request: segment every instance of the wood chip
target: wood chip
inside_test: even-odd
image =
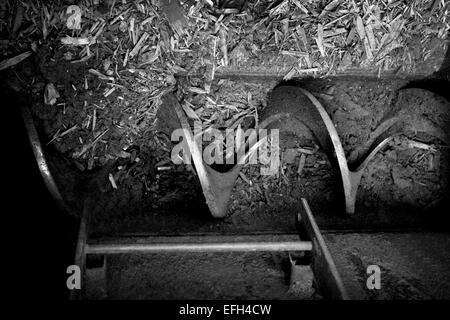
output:
[[[221,28],[219,32],[219,43],[221,51],[223,56],[224,64],[226,66],[228,66],[229,63],[228,58],[227,38],[227,31],[225,28]]]
[[[61,43],[65,45],[69,45],[80,46],[89,45],[95,43],[95,40],[93,43],[89,38],[85,37],[76,38],[74,37],[67,36],[62,38],[61,39]]]
[[[113,81],[115,80],[114,77],[108,76],[107,76],[103,74],[97,70],[93,69],[89,69],[89,71],[88,72],[96,76],[100,79],[109,81]]]
[[[17,34],[17,33],[20,29],[23,21],[24,11],[24,7],[19,3],[17,3],[17,9],[15,15],[13,26],[11,33],[11,37],[14,39],[16,38]]]
[[[297,69],[297,72],[300,74],[309,74],[318,72],[321,70],[318,68],[310,68],[306,69]]]
[[[334,10],[340,4],[341,0],[333,0],[324,8],[319,16],[320,20],[322,18],[330,12]]]
[[[322,57],[325,57],[325,50],[323,44],[323,26],[320,24],[318,24],[317,37],[315,40],[319,50]]]
[[[366,35],[369,42],[370,47],[372,50],[376,50],[377,48],[375,37],[373,31],[372,25],[370,24],[368,24],[365,28]]]
[[[104,93],[104,97],[107,97],[113,93],[116,89],[116,87],[113,87],[109,89]]]
[[[165,15],[171,27],[176,34],[180,37],[183,35],[188,24],[188,22],[184,14],[184,11],[178,0],[159,0],[160,8]]]
[[[304,147],[302,148],[298,148],[297,150],[301,153],[312,155],[316,153],[319,149],[319,146],[315,145],[315,147],[313,149]]]
[[[307,53],[298,51],[288,50],[282,50],[281,49],[280,54],[285,55],[287,55],[299,57],[304,57],[308,55]]]
[[[129,58],[131,59],[138,54],[145,42],[149,37],[149,34],[146,32],[144,32],[144,33],[134,47],[129,54]]]
[[[365,29],[364,24],[362,20],[361,16],[358,15],[356,18],[355,23],[356,29],[360,38],[362,41],[364,40],[366,35],[365,33]]]
[[[183,109],[188,117],[189,118],[195,120],[199,120],[200,122],[200,118],[199,117],[191,107],[192,106],[189,102],[185,101],[183,102],[185,103],[181,104],[181,105]]]
[[[310,52],[309,47],[308,41],[304,28],[302,28],[299,24],[296,28],[296,31],[300,38],[305,48],[306,52]]]
[[[304,6],[303,5],[300,1],[301,0],[292,0],[292,1],[303,13],[308,14],[308,11],[306,7]]]
[[[251,186],[253,185],[252,181],[246,177],[246,175],[242,172],[240,172],[239,175],[241,178],[243,180],[248,184]]]
[[[334,37],[341,34],[347,33],[347,30],[344,28],[337,28],[330,31],[325,31],[324,34],[324,38],[327,38]]]
[[[269,10],[269,16],[273,17],[287,13],[289,9],[289,0],[283,0],[282,2],[275,7]]]
[[[48,83],[45,88],[44,97],[44,103],[48,105],[54,105],[60,96],[56,88],[53,83]]]
[[[6,59],[1,62],[0,63],[0,70],[3,70],[10,67],[15,65],[21,62],[30,56],[32,53],[31,51],[27,51],[14,57]]]
[[[110,182],[112,187],[114,188],[112,189],[118,189],[118,188],[113,175],[112,173],[109,173],[108,178]]]
[[[436,152],[437,150],[434,146],[430,145],[420,142],[412,140],[408,140],[407,143],[407,147],[410,148],[416,148],[433,152]]]
[[[299,176],[300,177],[302,173],[306,160],[306,155],[305,153],[301,153],[301,154],[298,167],[297,172],[297,173]]]
[[[297,69],[298,68],[294,67],[283,77],[283,80],[287,81],[288,80],[292,79],[297,73]]]
[[[373,60],[373,56],[369,42],[369,41],[366,36],[363,42],[366,54],[367,60],[369,60],[369,61]]]
[[[83,146],[81,150],[77,152],[74,152],[72,155],[73,158],[78,158],[82,156],[83,155],[99,141],[109,130],[110,129],[105,129],[104,131],[95,137],[93,141]]]
[[[195,87],[188,87],[188,91],[198,94],[207,94],[207,92],[203,89]]]

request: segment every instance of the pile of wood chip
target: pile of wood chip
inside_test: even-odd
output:
[[[222,79],[230,73],[276,75],[286,80],[304,76],[329,76],[355,69],[379,75],[389,73],[420,74],[425,66],[433,71],[439,67],[448,43],[450,1],[444,0],[349,0],[288,0],[278,1],[258,0],[248,1],[238,8],[222,0],[220,6],[212,0],[184,0],[181,4],[172,0],[108,0],[56,1],[52,4],[42,1],[8,1],[0,3],[0,33],[3,37],[0,43],[1,60],[0,70],[10,69],[32,55],[41,53],[43,47],[52,47],[48,60],[68,65],[68,73],[84,70],[84,74],[77,74],[82,84],[71,84],[72,91],[67,90],[67,84],[47,82],[40,92],[44,95],[42,102],[57,109],[54,123],[48,126],[49,141],[90,169],[109,160],[127,156],[127,148],[138,143],[144,134],[154,130],[155,118],[163,94],[176,90],[189,117],[203,120],[205,126],[236,127],[246,117],[257,118],[258,109],[262,106],[268,86],[251,87]],[[67,103],[76,110],[77,117],[66,113]],[[95,92],[89,100],[82,92]]]

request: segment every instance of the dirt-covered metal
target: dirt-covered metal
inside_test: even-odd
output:
[[[397,135],[404,133],[411,128],[416,131],[425,132],[445,142],[449,141],[448,134],[444,129],[445,123],[434,123],[423,116],[426,112],[441,115],[448,112],[448,101],[436,97],[429,91],[418,89],[406,89],[400,91],[392,109],[383,119],[372,133],[368,141],[354,152],[350,154],[351,160],[347,159],[340,139],[332,120],[320,102],[308,91],[299,87],[291,86],[281,86],[274,89],[269,99],[268,107],[262,116],[261,127],[267,127],[274,123],[279,123],[279,127],[282,131],[285,126],[280,124],[280,120],[285,119],[293,120],[301,123],[310,130],[328,156],[331,162],[336,159],[343,185],[345,200],[346,213],[351,214],[355,213],[355,206],[358,188],[365,169],[374,156]],[[423,110],[413,111],[409,109],[409,97],[413,96],[409,90],[421,90],[421,96],[434,102],[428,107],[429,111]],[[289,126],[286,129],[295,133],[301,127]]]
[[[407,131],[412,126],[415,130],[428,133],[444,141],[448,141],[447,134],[441,125],[434,123],[422,116],[424,111],[412,112],[408,109],[408,90],[419,90],[417,89],[409,89],[401,91],[392,109],[382,120],[372,133],[367,142],[350,154],[351,161],[347,158],[338,133],[332,120],[323,106],[311,93],[304,89],[296,86],[279,86],[272,91],[269,97],[268,105],[261,114],[258,129],[271,128],[276,128],[299,135],[309,132],[310,136],[316,139],[327,155],[331,163],[337,166],[342,181],[345,201],[345,209],[347,214],[354,214],[358,188],[365,169],[369,163],[381,149],[387,145],[394,137]],[[203,162],[200,152],[192,137],[188,135],[186,139],[193,155],[193,159],[208,206],[214,217],[224,217],[226,213],[228,200],[242,165],[237,164],[230,170],[223,173],[215,170]],[[174,106],[182,126],[186,132],[191,132],[183,111],[175,97],[171,96],[170,104]],[[437,114],[445,112],[445,101],[434,110]],[[424,91],[425,96],[431,93]]]

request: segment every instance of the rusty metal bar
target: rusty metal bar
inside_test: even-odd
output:
[[[224,173],[216,171],[204,162],[201,147],[197,142],[197,140],[192,132],[186,116],[176,97],[172,94],[167,94],[163,99],[166,108],[174,108],[180,123],[185,141],[187,142],[194,164],[205,198],[207,204],[213,217],[222,218],[226,215],[228,206],[227,207],[228,201],[242,165],[237,164],[229,171]]]
[[[215,73],[215,80],[225,79],[247,81],[283,81],[284,77],[290,69],[288,68],[275,71],[245,70],[229,67],[225,67]],[[397,72],[385,72],[381,74],[377,72],[369,72],[360,70],[356,68],[351,68],[345,71],[338,72],[333,76],[328,77],[331,78],[348,78],[361,79],[371,81],[380,81],[380,79],[388,79],[408,81],[419,80],[429,75],[423,73],[418,73],[413,75],[409,74],[400,74]],[[203,74],[199,73],[178,72],[173,76],[180,78],[200,78],[204,76]],[[311,79],[311,73],[302,75],[298,75],[292,79],[294,80]],[[321,79],[319,75],[313,78],[316,79],[314,80]]]
[[[312,253],[313,255],[312,268],[319,287],[326,298],[337,300],[347,300],[349,299],[342,281],[336,267],[331,255],[316,223],[310,208],[306,199],[302,198],[303,211],[302,209],[298,216],[299,221],[302,223],[308,236],[312,240],[313,246]]]
[[[344,192],[346,212],[349,214],[355,214],[355,209],[356,197],[361,178],[366,167],[370,161],[388,142],[392,140],[393,136],[387,137],[377,145],[370,145],[369,150],[371,151],[365,158],[355,171],[350,170],[347,159],[340,138],[332,120],[323,106],[311,93],[301,87],[293,86],[281,86],[272,91],[272,99],[276,100],[270,104],[277,107],[276,113],[264,119],[260,124],[260,128],[266,127],[271,123],[284,118],[293,118],[304,123],[318,137],[323,136],[325,134],[329,137],[332,147],[327,150],[326,143],[323,138],[318,140],[322,148],[324,148],[330,161],[336,160],[338,165],[343,186]],[[378,138],[401,118],[396,118],[393,120],[389,119],[381,124],[375,132],[376,134],[373,139],[376,143]],[[319,117],[309,119],[307,116],[318,113]],[[308,104],[300,99],[302,95],[309,100]],[[296,94],[301,92],[301,96]],[[310,122],[305,122],[307,118]],[[282,108],[278,107],[282,104]]]
[[[45,157],[39,137],[36,128],[34,124],[32,115],[29,107],[25,105],[21,105],[21,112],[22,116],[26,129],[30,144],[33,152],[40,172],[46,186],[53,199],[55,200],[57,204],[61,209],[70,213],[71,211],[67,206],[51,173]]]
[[[288,237],[284,236],[282,241],[270,240],[268,241],[259,236],[256,240],[248,241],[249,237],[244,238],[231,236],[227,237],[220,237],[218,241],[211,237],[197,237],[193,239],[192,237],[174,237],[170,240],[162,242],[160,236],[153,239],[146,239],[139,242],[131,243],[104,243],[86,244],[85,251],[86,254],[109,254],[132,253],[151,253],[174,252],[250,252],[273,251],[308,251],[312,250],[312,243],[309,241],[302,241],[296,236],[291,235]]]
[[[79,300],[84,298],[85,292],[85,285],[86,263],[86,245],[88,237],[88,230],[90,219],[90,213],[92,209],[92,204],[90,200],[85,200],[84,203],[82,215],[79,228],[77,242],[75,252],[75,257],[74,261],[76,265],[80,268],[81,274],[81,289],[72,289],[70,296],[70,300]]]

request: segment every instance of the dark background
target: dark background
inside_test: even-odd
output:
[[[14,93],[2,91],[3,107],[6,111],[4,139],[5,143],[2,157],[5,162],[2,167],[7,179],[3,185],[6,196],[3,205],[3,227],[6,231],[6,236],[4,240],[4,247],[10,250],[3,261],[7,270],[3,273],[11,285],[10,297],[19,299],[66,300],[69,292],[66,288],[66,267],[73,263],[76,234],[78,227],[78,221],[59,211],[48,192],[38,169],[21,116],[17,98]]]

